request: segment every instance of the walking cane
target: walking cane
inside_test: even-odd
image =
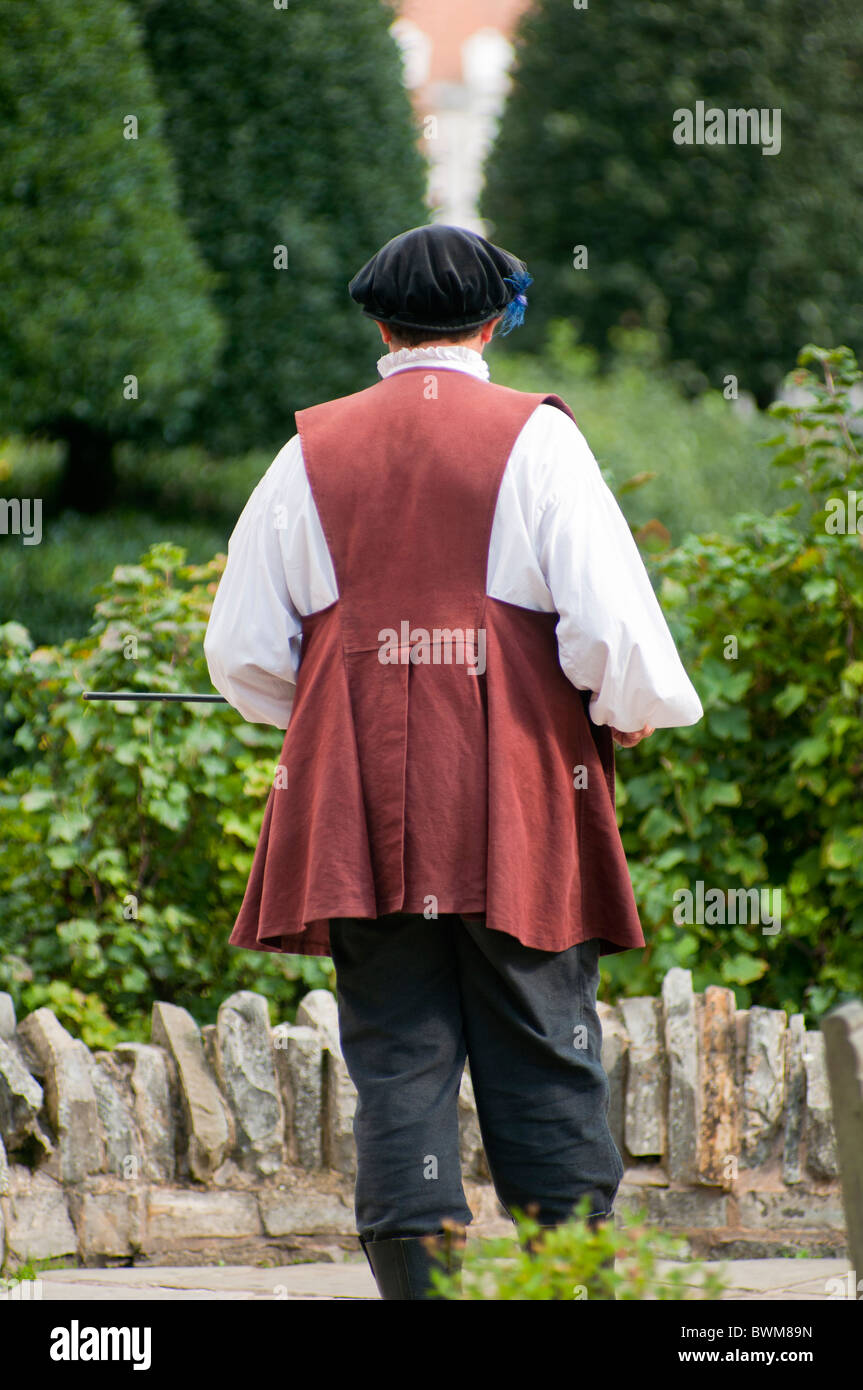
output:
[[[215,695],[192,693],[177,693],[112,691],[83,691],[82,698],[86,700],[110,700],[157,701],[221,703],[228,704],[226,698],[219,695]]]

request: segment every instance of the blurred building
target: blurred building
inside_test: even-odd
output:
[[[421,144],[429,162],[428,202],[435,220],[486,233],[477,208],[484,159],[496,131],[498,120],[510,85],[509,70],[513,60],[512,33],[521,14],[528,8],[531,0],[395,0],[398,16],[391,29],[403,53],[405,81],[422,124]]]

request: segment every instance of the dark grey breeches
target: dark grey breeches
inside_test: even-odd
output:
[[[554,953],[525,946],[515,938],[460,915],[393,914],[379,919],[332,918],[329,929],[336,979],[341,1043],[346,1064],[358,1095],[354,1124],[358,1163],[355,1196],[357,1232],[368,1240],[439,1232],[445,1217],[466,1226],[474,1218],[462,1188],[457,1101],[466,1058],[469,1063],[482,1139],[497,1196],[508,1214],[538,1202],[537,1220],[545,1226],[566,1220],[584,1193],[590,1193],[593,1213],[610,1213],[625,1168],[607,1124],[609,1087],[601,1060],[601,1028],[595,1005],[599,976],[599,941],[594,939]]]

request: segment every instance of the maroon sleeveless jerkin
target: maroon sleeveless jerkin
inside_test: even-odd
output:
[[[240,912],[229,940],[232,946],[313,956],[329,954],[330,917],[377,917],[396,912],[485,916],[486,927],[511,934],[528,946],[554,951],[599,936],[602,955],[645,945],[615,816],[613,743],[610,729],[590,722],[586,701],[560,667],[555,632],[559,614],[532,611],[486,595],[489,544],[499,488],[513,444],[536,406],[545,401],[574,416],[559,396],[515,391],[456,370],[420,366],[394,373],[365,390],[296,412],[307,475],[333,563],[339,599],[303,620],[301,656],[293,708]],[[425,664],[407,659],[423,635],[433,638]],[[392,629],[397,662],[381,662]],[[485,673],[470,669],[483,659],[479,632],[485,633]]]

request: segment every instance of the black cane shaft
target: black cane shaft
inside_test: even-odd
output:
[[[104,700],[119,701],[123,700],[138,701],[199,702],[216,703],[228,703],[224,696],[216,695],[185,693],[137,692],[94,691],[84,691],[82,697],[86,700]]]

